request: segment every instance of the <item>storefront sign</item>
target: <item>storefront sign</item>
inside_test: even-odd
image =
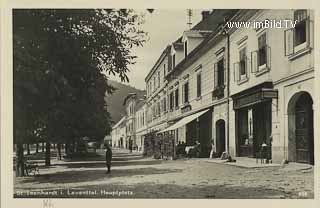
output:
[[[266,101],[270,101],[273,98],[278,98],[278,91],[277,91],[273,89],[259,89],[261,90],[248,94],[249,95],[244,95],[240,97],[236,98],[234,98],[234,109],[238,109],[244,107],[245,107],[258,103]]]

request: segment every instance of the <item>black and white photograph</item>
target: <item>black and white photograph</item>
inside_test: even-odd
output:
[[[315,74],[315,16],[314,9],[253,9],[191,8],[187,9],[140,8],[12,8],[12,72],[13,132],[11,156],[13,177],[13,199],[44,198],[99,199],[315,199],[315,165],[316,161],[315,106],[316,101]]]

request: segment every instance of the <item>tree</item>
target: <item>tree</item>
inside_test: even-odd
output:
[[[23,154],[23,144],[27,142],[29,135],[38,140],[46,142],[46,165],[50,165],[50,142],[69,143],[85,136],[96,139],[100,139],[106,134],[111,131],[110,118],[104,98],[106,91],[110,94],[114,89],[108,84],[106,74],[113,74],[119,76],[124,81],[128,81],[127,73],[129,65],[134,64],[135,56],[130,53],[133,46],[142,46],[146,39],[146,33],[138,29],[143,20],[142,16],[131,10],[85,10],[27,9],[14,9],[13,14],[14,77],[14,141],[17,145],[18,167],[22,168],[21,150]],[[23,170],[19,171],[18,175],[23,175]]]

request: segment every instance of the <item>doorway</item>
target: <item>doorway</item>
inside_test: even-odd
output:
[[[216,151],[219,157],[225,150],[225,121],[223,120],[218,120],[216,123]]]
[[[313,101],[309,93],[305,92],[300,92],[292,97],[289,103],[288,109],[289,145],[288,143],[289,149],[289,161],[292,161],[302,163],[314,164],[314,138],[313,115],[313,111],[312,104],[313,106]]]

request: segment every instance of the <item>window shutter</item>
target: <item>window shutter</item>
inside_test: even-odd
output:
[[[270,71],[271,67],[271,48],[268,46],[266,46],[266,51],[267,49],[266,53],[267,51],[267,69],[268,67]]]
[[[284,45],[285,51],[285,56],[289,56],[293,54],[294,52],[294,48],[293,46],[294,42],[293,38],[294,32],[294,28],[290,29],[284,31],[284,36],[285,42],[284,40],[285,47]]]
[[[313,34],[314,28],[313,20],[312,22],[310,19],[310,17],[308,17],[306,21],[306,33],[307,47],[313,47],[314,45],[313,41],[313,37],[314,33]]]
[[[258,64],[257,62],[257,58],[258,54],[257,51],[253,51],[252,53],[251,51],[251,71],[252,73],[256,73],[257,71]]]
[[[240,70],[239,66],[239,62],[235,63],[234,64],[234,81],[239,81],[239,70]]]
[[[251,67],[250,60],[247,56],[246,58],[246,77],[249,78],[249,71],[251,71]]]

